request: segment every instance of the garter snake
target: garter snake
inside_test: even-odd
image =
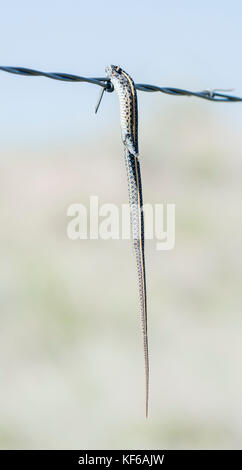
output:
[[[149,376],[148,336],[147,335],[147,307],[146,284],[145,267],[144,244],[144,226],[143,203],[141,177],[138,146],[138,116],[137,95],[134,83],[131,77],[123,70],[118,66],[111,65],[106,68],[106,75],[111,81],[119,99],[120,109],[121,134],[124,147],[124,152],[128,183],[131,225],[133,243],[136,259],[138,278],[140,305],[142,328],[144,352],[145,366],[146,406],[146,418],[148,415]]]

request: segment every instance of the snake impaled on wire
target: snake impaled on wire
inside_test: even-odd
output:
[[[124,147],[124,152],[127,175],[129,194],[129,198],[133,244],[135,252],[138,278],[141,316],[143,339],[145,366],[146,400],[146,418],[148,414],[149,380],[149,365],[148,346],[147,323],[147,307],[146,284],[145,267],[144,244],[144,226],[143,203],[138,144],[138,112],[136,88],[132,79],[127,73],[118,66],[111,65],[106,68],[106,75],[111,81],[119,99],[120,109],[121,134]]]

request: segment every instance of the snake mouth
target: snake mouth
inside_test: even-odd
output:
[[[111,78],[113,71],[114,66],[112,65],[108,65],[105,69],[106,76],[109,78]]]

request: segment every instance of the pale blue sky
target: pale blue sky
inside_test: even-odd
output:
[[[102,76],[107,63],[118,63],[131,74],[135,81],[189,88],[197,90],[209,87],[235,88],[234,94],[242,95],[242,62],[241,58],[242,30],[241,26],[242,12],[242,3],[238,1],[204,1],[199,3],[192,1],[113,1],[107,0],[90,2],[78,0],[59,1],[43,0],[39,2],[10,0],[1,6],[0,29],[1,65],[23,66],[48,71],[58,71],[90,76]],[[88,132],[102,131],[118,112],[113,94],[105,97],[99,116],[95,117],[94,108],[100,88],[87,84],[63,83],[41,78],[21,77],[0,73],[1,94],[0,135],[3,144],[16,143],[58,141],[65,139],[77,139]],[[140,103],[151,115],[154,105],[167,106],[169,100],[174,104],[175,100],[187,100],[182,98],[148,95],[139,92]],[[228,116],[242,125],[242,104],[204,104],[217,109],[213,112]],[[194,106],[204,106],[201,101],[193,99]]]

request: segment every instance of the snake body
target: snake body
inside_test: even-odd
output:
[[[145,366],[146,402],[146,418],[148,415],[149,381],[149,366],[148,345],[147,322],[147,306],[146,283],[145,266],[144,243],[144,226],[143,203],[141,177],[138,146],[138,114],[137,95],[134,83],[131,77],[123,70],[117,66],[111,65],[106,68],[107,76],[111,81],[119,99],[120,109],[121,132],[124,149],[125,162],[127,174],[131,220],[131,226],[133,243],[136,259],[138,278],[141,318],[143,339]]]

